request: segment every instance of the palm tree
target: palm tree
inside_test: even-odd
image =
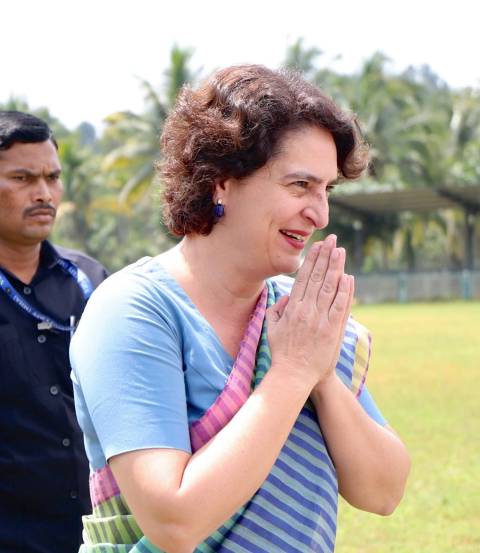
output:
[[[315,47],[306,48],[303,44],[303,38],[298,38],[294,43],[287,48],[285,58],[282,64],[283,67],[297,71],[302,73],[306,78],[311,79],[316,69],[316,60],[322,53],[322,51]]]
[[[163,89],[159,93],[146,79],[139,79],[145,96],[145,111],[141,114],[125,111],[112,114],[106,118],[107,127],[103,139],[103,146],[107,152],[102,165],[102,170],[117,179],[120,202],[126,202],[142,207],[142,199],[147,201],[147,194],[154,180],[154,163],[159,155],[159,138],[166,118],[182,86],[193,81],[198,74],[190,69],[189,65],[193,50],[173,46],[170,55],[170,66],[165,72],[165,81]]]

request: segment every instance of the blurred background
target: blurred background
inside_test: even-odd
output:
[[[245,62],[297,69],[358,116],[373,156],[370,171],[361,182],[341,185],[331,194],[331,230],[349,253],[349,272],[356,274],[357,302],[354,314],[373,331],[375,349],[368,383],[390,424],[400,433],[413,453],[413,471],[406,498],[392,518],[382,519],[341,505],[337,551],[351,553],[480,552],[480,409],[477,389],[480,365],[480,121],[479,4],[473,1],[393,2],[344,0],[341,4],[312,1],[177,2],[173,5],[158,2],[25,0],[1,4],[2,54],[0,77],[0,108],[30,111],[49,121],[59,142],[65,194],[54,232],[54,242],[88,252],[114,271],[144,255],[155,255],[175,242],[161,223],[161,184],[155,178],[153,164],[160,156],[158,142],[164,121],[182,85],[196,83],[217,67]]]

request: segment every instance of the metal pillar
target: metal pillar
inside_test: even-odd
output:
[[[475,267],[475,253],[474,249],[475,243],[475,212],[466,208],[465,213],[465,241],[464,264],[464,269],[462,272],[462,295],[464,299],[471,299],[473,296],[473,275],[472,273]]]
[[[465,260],[464,265],[465,269],[469,270],[473,270],[475,266],[475,254],[474,250],[475,238],[475,214],[472,210],[466,209],[465,212]]]
[[[358,219],[353,220],[354,238],[354,269],[356,274],[358,274],[362,271],[363,263],[363,257],[364,235],[364,226],[362,221]]]

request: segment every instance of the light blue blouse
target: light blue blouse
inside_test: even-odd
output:
[[[103,467],[111,456],[128,451],[151,448],[172,448],[191,452],[188,425],[200,418],[222,390],[235,361],[224,349],[213,329],[196,308],[176,281],[169,275],[156,258],[144,258],[109,277],[100,285],[90,298],[72,342],[70,352],[77,416],[85,437],[85,444],[92,471]],[[383,425],[385,421],[365,387],[359,398],[361,405],[374,420]],[[293,282],[292,278],[280,276],[274,278],[280,290],[288,295]]]

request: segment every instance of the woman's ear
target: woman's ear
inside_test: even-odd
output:
[[[214,187],[213,201],[216,203],[221,200],[223,204],[228,203],[228,197],[230,193],[232,187],[232,183],[233,179],[227,178],[228,179],[217,180]]]

